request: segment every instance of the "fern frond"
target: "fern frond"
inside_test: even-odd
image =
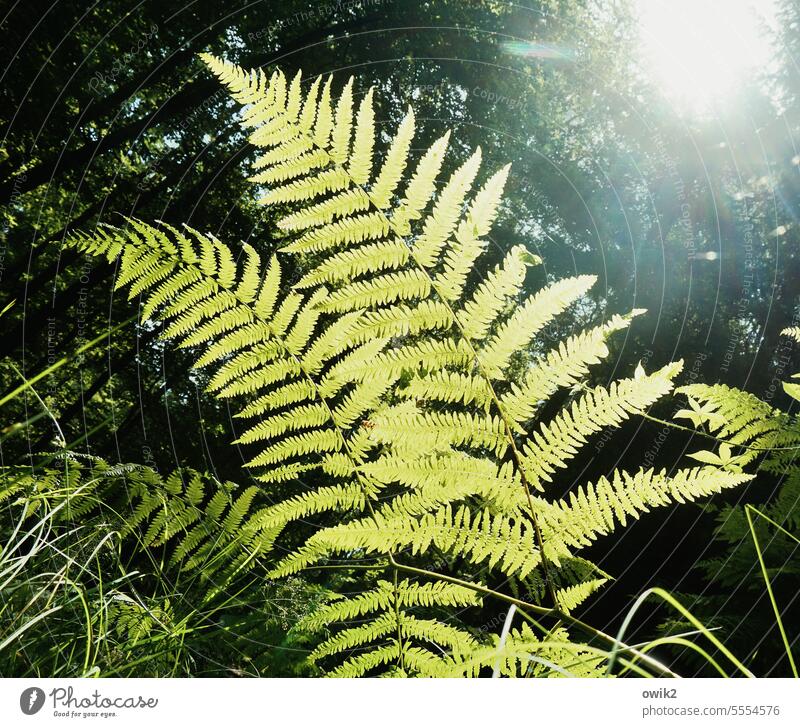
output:
[[[537,488],[542,489],[542,482],[550,482],[556,469],[564,466],[587,441],[587,437],[602,430],[605,426],[616,426],[633,414],[642,412],[673,388],[672,380],[682,368],[682,363],[674,363],[653,373],[615,382],[608,388],[598,387],[589,391],[569,408],[562,411],[548,423],[541,425],[524,446],[525,467],[531,481]]]
[[[498,457],[502,457],[508,446],[503,422],[498,417],[477,415],[461,412],[429,412],[415,411],[403,406],[388,409],[374,416],[374,436],[378,441],[388,444],[401,451],[408,449],[420,448],[424,451],[440,450],[455,446],[466,445],[476,448],[486,448],[495,452]]]
[[[580,644],[573,643],[565,629],[559,627],[546,639],[539,639],[524,622],[519,629],[511,629],[502,644],[498,636],[493,636],[493,644],[474,649],[462,658],[449,660],[437,676],[446,677],[465,676],[478,677],[485,670],[495,670],[501,676],[512,678],[530,677],[604,677],[605,658]]]
[[[434,192],[436,181],[441,168],[449,141],[450,131],[433,143],[420,160],[407,186],[404,197],[391,218],[393,227],[401,234],[408,234],[411,230],[409,222],[420,218],[421,214]]]
[[[339,374],[348,367],[371,360],[385,344],[374,338],[363,344],[353,333],[363,314],[358,309],[321,326],[320,317],[329,292],[318,286],[307,298],[293,291],[279,302],[280,268],[273,256],[262,279],[260,258],[253,248],[245,248],[240,270],[231,251],[220,241],[187,228],[187,234],[170,228],[153,228],[137,221],[129,231],[110,230],[99,238],[74,237],[79,248],[123,254],[121,273],[132,284],[142,283],[145,294],[151,270],[169,256],[173,279],[179,283],[166,292],[164,280],[154,284],[158,298],[150,302],[153,314],[167,323],[163,336],[176,337],[183,348],[207,344],[196,365],[216,367],[207,387],[222,399],[247,395],[251,398],[238,416],[260,420],[244,428],[236,443],[262,446],[247,462],[248,467],[263,468],[256,476],[263,482],[284,482],[316,469],[349,481],[360,458],[375,445],[357,434],[360,421],[378,406],[399,373],[359,381]],[[134,522],[150,521],[147,542],[167,542],[179,530],[187,530],[200,517],[195,507],[168,512],[156,500],[141,504]],[[344,451],[351,463],[333,467],[331,456]],[[335,502],[321,495],[315,507],[335,509]],[[363,508],[367,502],[363,493],[347,501]],[[215,500],[217,510],[225,503]],[[199,530],[192,537],[200,539]]]
[[[326,674],[330,677],[343,678],[354,678],[363,676],[377,668],[399,660],[401,650],[396,640],[390,640],[389,644],[372,649],[356,657],[351,658]]]
[[[518,423],[522,423],[532,418],[537,410],[558,388],[575,386],[588,373],[590,365],[597,364],[609,354],[606,341],[611,334],[627,327],[634,316],[642,312],[636,310],[627,316],[615,316],[607,323],[572,336],[559,343],[558,347],[531,366],[521,384],[511,383],[510,391],[503,395],[501,400],[505,412]]]
[[[364,341],[376,338],[381,339],[413,335],[426,331],[445,330],[451,327],[453,319],[449,309],[437,301],[426,300],[413,307],[402,304],[395,305],[366,313],[355,327],[353,333],[353,338],[358,341]]]
[[[286,438],[279,442],[266,448],[257,456],[245,463],[245,467],[260,467],[276,464],[296,457],[323,452],[338,452],[342,445],[341,439],[338,433],[329,429],[318,429]]]
[[[262,420],[256,425],[242,433],[234,443],[239,444],[245,444],[257,441],[274,439],[291,431],[302,429],[318,428],[330,420],[330,412],[324,404],[317,403],[297,407],[286,413],[275,415]]]
[[[369,89],[360,103],[356,121],[355,136],[353,146],[353,152],[350,158],[348,171],[356,185],[364,185],[369,181],[372,169],[372,160],[375,132],[374,128],[373,89]]]
[[[371,659],[367,655],[377,652],[383,655],[385,648],[395,656],[395,667],[407,672],[429,675],[441,668],[442,662],[420,644],[431,644],[442,653],[451,654],[457,658],[475,648],[477,643],[468,632],[435,619],[420,617],[408,611],[409,608],[422,608],[474,605],[476,601],[474,594],[463,588],[440,582],[429,583],[422,585],[404,579],[394,584],[380,580],[375,588],[352,598],[339,599],[319,609],[303,622],[302,627],[315,632],[327,625],[342,623],[345,627],[320,643],[309,656],[313,662],[335,655],[347,656],[366,647],[371,651],[350,658],[342,666],[330,672],[330,676],[341,676],[356,673],[366,673],[389,661]],[[375,615],[365,621],[362,617]]]
[[[650,508],[695,500],[742,484],[752,479],[752,475],[723,471],[710,466],[680,470],[670,477],[665,471],[640,470],[634,475],[616,470],[611,479],[602,478],[595,484],[589,484],[571,492],[564,501],[553,503],[538,503],[548,543],[562,543],[568,547],[580,548],[591,544],[597,536],[611,533],[618,523],[624,526],[629,519],[637,519]]]
[[[304,276],[295,286],[300,289],[328,283],[335,283],[352,280],[365,274],[397,269],[404,265],[409,260],[409,250],[401,240],[379,242],[340,252],[328,258],[314,270]]]
[[[427,375],[415,377],[402,389],[397,392],[403,397],[448,403],[459,403],[469,404],[474,403],[487,411],[493,398],[486,380],[480,377],[444,370],[440,370]]]
[[[272,529],[281,527],[295,520],[300,520],[319,513],[328,512],[360,510],[364,509],[366,496],[363,488],[359,482],[353,482],[324,487],[292,497],[265,509],[253,517],[262,529]]]
[[[529,261],[527,252],[523,246],[515,246],[505,257],[503,263],[495,268],[480,285],[472,297],[457,314],[465,335],[469,339],[481,340],[487,335],[490,325],[494,322],[509,299],[519,292],[525,277],[527,265]]]
[[[351,598],[341,598],[314,611],[303,623],[304,627],[314,631],[336,622],[347,622],[372,613],[388,610],[396,598],[399,605],[405,609],[418,606],[433,607],[463,607],[479,605],[480,599],[473,590],[441,581],[437,581],[421,584],[403,579],[396,587],[387,581],[379,581],[374,589],[363,592]]]
[[[377,513],[372,517],[320,530],[309,538],[297,552],[283,559],[271,573],[271,577],[280,577],[297,572],[324,558],[337,553],[361,550],[367,553],[390,553],[399,548],[410,548],[412,553],[425,552],[431,544],[443,551],[455,551],[468,561],[476,564],[486,562],[489,568],[497,567],[502,574],[526,576],[542,561],[535,540],[533,528],[524,520],[517,520],[485,511],[473,515],[468,507],[462,506],[455,510],[449,505],[433,513],[428,513],[420,518],[398,517],[386,518]]]
[[[455,235],[455,243],[446,249],[443,262],[443,271],[436,275],[435,288],[447,301],[456,301],[462,296],[467,277],[471,271],[475,261],[485,248],[485,243],[481,238],[488,234],[495,217],[511,165],[507,165],[493,175],[484,185],[472,201],[465,217],[458,225]]]
[[[277,213],[283,251],[298,259],[297,282],[286,291],[276,256],[265,267],[255,247],[232,248],[210,234],[129,220],[124,230],[109,228],[71,239],[82,251],[120,260],[117,286],[144,298],[143,312],[164,324],[162,336],[197,352],[208,389],[219,399],[245,398],[236,417],[247,420],[236,440],[261,486],[239,489],[219,482],[207,497],[198,482],[172,477],[152,487],[142,483],[131,523],[147,544],[171,549],[175,567],[221,574],[223,584],[259,559],[291,521],[314,518],[314,532],[297,546],[287,535],[285,556],[271,567],[270,577],[283,577],[339,555],[346,563],[373,554],[375,566],[346,575],[347,583],[374,584],[373,571],[385,567],[391,575],[367,592],[326,605],[303,628],[328,631],[311,659],[339,665],[327,670],[330,675],[440,676],[454,670],[476,673],[491,664],[507,675],[592,673],[599,660],[560,629],[540,641],[525,626],[489,648],[443,612],[473,603],[476,597],[437,582],[423,586],[400,578],[403,559],[445,558],[445,564],[466,563],[527,584],[537,603],[553,597],[563,609],[574,609],[605,581],[605,574],[582,569],[572,551],[655,506],[704,496],[748,480],[725,464],[676,472],[616,473],[554,502],[530,495],[569,463],[592,435],[643,412],[671,389],[681,364],[588,390],[581,387],[590,367],[608,355],[607,336],[625,327],[638,311],[567,339],[550,352],[540,339],[541,329],[586,294],[594,279],[587,275],[552,283],[532,294],[524,292],[528,267],[541,262],[521,245],[511,248],[497,267],[480,277],[478,265],[510,170],[505,166],[479,187],[480,149],[440,181],[450,134],[438,138],[413,164],[414,112],[410,108],[384,154],[378,151],[371,89],[355,110],[352,78],[337,92],[330,77],[304,88],[299,72],[290,82],[282,73],[249,72],[205,54],[204,60],[244,106],[243,123],[259,153],[251,181],[263,187],[263,204],[292,207]],[[725,432],[742,444],[778,431],[762,414],[737,412]],[[529,435],[524,426],[559,387],[574,387],[568,404]],[[709,412],[724,417],[726,404],[710,402]],[[271,504],[256,506],[268,485]],[[518,363],[528,364],[519,381],[514,373]]]
[[[418,300],[426,298],[430,292],[430,283],[428,277],[418,271],[409,270],[379,275],[368,281],[351,283],[333,292],[321,307],[324,312],[345,312],[373,307],[379,305],[387,305],[399,301]]]
[[[334,636],[324,641],[313,650],[309,656],[310,661],[315,662],[324,657],[334,654],[342,653],[367,644],[396,631],[396,620],[393,613],[384,613],[376,619],[359,626],[340,631]]]
[[[378,369],[392,375],[415,369],[435,370],[447,367],[460,368],[467,368],[473,361],[471,349],[461,341],[455,342],[448,340],[428,340],[379,354],[370,360],[359,360],[342,367],[342,373],[356,380],[368,375],[371,370]]]
[[[556,316],[584,295],[589,290],[596,280],[595,276],[581,276],[562,280],[547,286],[528,298],[500,327],[496,334],[479,351],[479,357],[492,376],[501,378],[508,365],[509,360],[515,352],[525,350],[536,335],[540,331]]]
[[[678,388],[678,393],[684,394],[710,406],[710,410],[719,415],[725,422],[716,434],[735,444],[744,444],[754,439],[785,428],[788,419],[783,413],[749,393],[722,384],[712,385],[695,384]]]
[[[418,263],[426,268],[431,268],[437,263],[442,249],[456,227],[459,220],[466,195],[471,187],[476,176],[481,162],[481,152],[479,147],[467,161],[453,173],[438,197],[430,214],[426,219],[422,230],[413,247],[413,253]]]
[[[556,593],[560,607],[567,613],[573,611],[598,590],[609,580],[605,578],[598,578],[572,585],[565,588],[558,589]]]
[[[399,126],[396,134],[390,145],[381,169],[372,185],[370,192],[370,198],[375,207],[380,210],[388,208],[400,181],[408,161],[408,156],[415,129],[415,118],[413,110],[409,109]]]
[[[425,455],[418,453],[408,457],[395,453],[384,455],[362,465],[361,472],[371,480],[387,485],[401,485],[412,493],[396,497],[388,507],[397,514],[421,514],[425,508],[412,511],[409,507],[419,508],[421,503],[427,501],[444,504],[457,501],[469,495],[479,495],[502,511],[512,511],[522,495],[519,478],[510,463],[499,465],[489,459],[471,456],[462,452],[454,452]],[[409,500],[409,498],[418,495],[420,499]]]
[[[285,216],[279,220],[278,225],[284,231],[299,231],[328,224],[338,218],[347,218],[358,212],[363,212],[369,209],[370,201],[368,194],[359,186],[339,193],[327,199]],[[314,143],[309,140],[308,145]]]
[[[298,253],[319,252],[344,247],[350,247],[359,243],[371,240],[380,240],[386,237],[390,229],[388,221],[383,213],[375,212],[365,212],[365,213],[344,218],[310,230],[296,240],[282,248],[283,252]]]
[[[789,327],[781,331],[781,335],[787,336],[793,338],[795,341],[800,342],[800,327]]]

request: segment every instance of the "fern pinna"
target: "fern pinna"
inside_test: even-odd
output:
[[[164,337],[177,339],[181,347],[203,347],[196,366],[210,368],[208,387],[216,396],[242,400],[237,416],[246,422],[236,442],[254,449],[247,464],[277,501],[257,514],[260,529],[275,533],[293,521],[315,518],[316,530],[287,556],[277,550],[270,575],[277,578],[331,563],[386,572],[353,598],[336,598],[304,625],[329,634],[312,655],[331,675],[441,675],[479,672],[494,653],[454,617],[454,610],[478,606],[484,579],[512,581],[564,616],[606,580],[576,555],[577,550],[652,507],[704,496],[742,483],[748,476],[709,465],[674,472],[617,472],[560,497],[566,489],[552,484],[591,436],[645,410],[672,389],[680,363],[588,390],[582,384],[592,366],[608,354],[607,337],[628,326],[638,310],[567,338],[549,351],[537,334],[589,290],[595,278],[583,275],[549,284],[530,296],[524,292],[527,269],[540,261],[519,244],[508,251],[501,263],[482,276],[480,263],[510,169],[504,167],[476,186],[482,158],[479,149],[444,180],[441,173],[450,135],[437,139],[409,170],[415,121],[410,109],[378,164],[372,89],[362,96],[356,111],[352,79],[333,102],[333,81],[318,78],[305,90],[298,73],[290,83],[279,70],[267,77],[205,55],[203,59],[245,107],[242,121],[260,154],[252,180],[266,190],[262,201],[276,209],[285,240],[281,252],[296,256],[301,276],[286,290],[277,256],[266,262],[246,243],[236,252],[211,234],[136,221],[72,238],[83,251],[122,259],[118,286],[129,285],[131,298],[144,293],[142,313],[165,321]],[[565,386],[581,392],[544,421],[544,403]],[[541,653],[547,640],[516,630],[514,647]],[[522,354],[534,345],[542,351],[516,378],[512,373]],[[548,651],[563,655],[575,667],[575,649]],[[425,568],[436,559],[442,573]]]

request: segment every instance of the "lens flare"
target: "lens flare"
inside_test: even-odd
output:
[[[682,110],[702,111],[733,95],[747,77],[768,66],[772,56],[772,49],[768,39],[776,22],[775,0],[638,0],[638,8],[641,54],[645,71]]]
[[[503,50],[507,53],[528,58],[571,61],[575,59],[575,51],[566,47],[536,42],[512,41],[502,43]]]

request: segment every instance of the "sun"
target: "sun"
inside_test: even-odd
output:
[[[768,65],[771,57],[770,32],[776,21],[775,0],[636,0],[643,65],[648,73],[680,110],[703,112],[733,94],[750,75]]]

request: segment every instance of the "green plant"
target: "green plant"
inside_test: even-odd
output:
[[[339,596],[298,627],[330,634],[311,654],[331,675],[442,675],[491,668],[497,656],[454,611],[478,606],[487,594],[520,604],[527,614],[553,615],[580,630],[588,628],[568,613],[606,581],[575,554],[583,547],[653,507],[703,497],[748,481],[749,475],[713,464],[676,471],[618,471],[570,491],[557,480],[590,436],[643,412],[672,389],[680,362],[604,386],[586,387],[588,371],[608,353],[606,338],[627,326],[639,310],[570,336],[548,351],[536,334],[587,292],[595,279],[581,276],[547,284],[532,296],[523,293],[527,269],[540,261],[519,245],[484,275],[479,264],[510,168],[495,172],[467,201],[480,169],[480,149],[443,180],[441,175],[449,133],[433,143],[408,173],[415,120],[410,109],[378,165],[372,89],[363,96],[355,113],[352,79],[332,105],[332,81],[318,79],[303,93],[299,74],[289,83],[279,71],[269,77],[205,56],[205,60],[245,107],[243,118],[253,144],[263,149],[252,181],[267,188],[262,202],[280,209],[278,228],[287,236],[282,251],[296,259],[298,272],[287,287],[277,256],[265,265],[252,245],[236,251],[212,235],[129,219],[124,227],[74,234],[70,241],[83,252],[121,261],[117,287],[128,286],[131,299],[143,294],[142,316],[165,322],[163,336],[202,350],[196,364],[215,396],[241,400],[237,417],[247,423],[236,442],[252,451],[247,464],[277,502],[251,516],[259,556],[289,523],[314,518],[314,528],[288,555],[272,554],[271,578],[283,578],[307,569],[339,567],[364,574],[356,596]],[[546,651],[545,670],[595,669],[604,657],[571,642],[565,628],[545,629],[541,640],[525,626],[506,642],[533,655]],[[532,604],[484,585],[484,579],[535,594]],[[566,403],[553,415],[544,406],[558,390],[569,390]],[[196,516],[191,492],[174,490],[182,512]],[[191,533],[176,552],[187,555],[195,545]]]
[[[251,572],[263,545],[264,533],[252,524],[254,491],[235,492],[235,486],[191,471],[176,471],[164,479],[147,466],[111,466],[99,459],[56,452],[45,469],[6,467],[0,470],[0,502],[4,508],[0,531],[4,541],[0,556],[0,670],[1,674],[64,676],[107,675],[187,675],[226,669],[258,674],[269,666],[269,649],[253,648],[258,642],[275,643],[280,617],[275,589],[263,580],[263,572]],[[301,616],[304,602],[314,603],[313,589],[307,589],[292,611]],[[250,639],[247,662],[242,664],[237,642]]]
[[[797,558],[800,491],[800,423],[797,416],[768,404],[752,394],[721,384],[714,385],[694,384],[677,390],[688,398],[689,407],[676,415],[691,421],[698,433],[717,442],[717,451],[703,450],[689,455],[702,462],[713,463],[733,471],[752,469],[758,476],[751,486],[759,505],[736,503],[716,507],[715,553],[697,564],[709,586],[707,592],[691,596],[710,624],[722,628],[732,646],[749,655],[748,660],[759,673],[787,672],[797,676],[792,644],[797,635],[794,625],[797,613],[796,580],[800,572],[800,563]],[[800,385],[788,380],[783,385],[784,390],[793,400],[800,400]],[[685,620],[667,623],[664,628],[686,628]],[[799,341],[798,328],[782,332]],[[749,625],[745,634],[741,627],[745,621]]]

